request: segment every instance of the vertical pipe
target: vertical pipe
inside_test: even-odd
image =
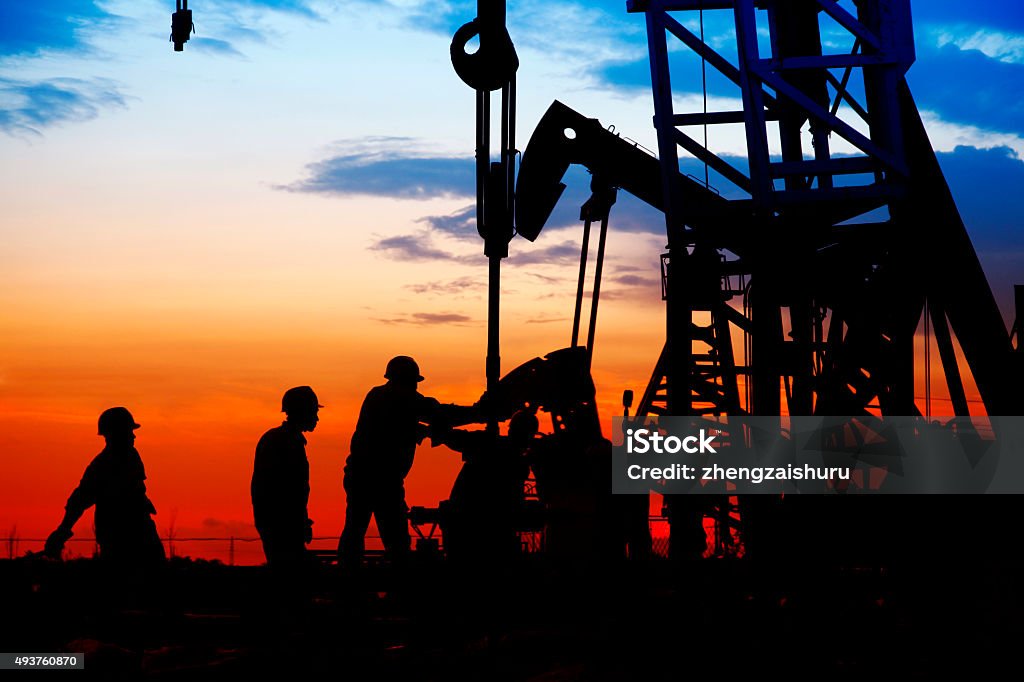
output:
[[[505,172],[503,179],[507,188],[508,174],[508,161],[509,131],[508,126],[510,106],[510,88],[508,83],[502,86],[501,93],[500,149],[499,156],[502,168]],[[506,201],[506,205],[501,208],[505,209],[507,205]]]
[[[490,132],[489,119],[490,115],[489,106],[489,93],[484,90],[476,90],[476,190],[477,204],[476,217],[480,234],[486,234],[484,208],[486,189],[486,180],[489,169],[489,142]]]
[[[595,276],[590,313],[587,347],[588,366],[592,362],[596,329],[599,300],[607,233],[608,213],[606,209],[602,216],[599,237],[598,253],[595,268]]]
[[[582,309],[582,302],[584,290],[586,269],[587,265],[591,227],[591,218],[589,216],[585,219],[577,290],[573,324],[571,343],[571,347],[576,347],[578,343]]]
[[[501,257],[497,255],[490,255],[489,260],[488,289],[488,324],[486,370],[487,391],[493,396],[500,378],[500,347],[499,324],[500,302],[500,273]]]
[[[506,172],[507,184],[506,199],[507,215],[514,226],[514,205],[516,168],[515,163],[516,154],[515,143],[516,101],[516,81],[514,73],[506,87],[509,93],[507,112],[507,123],[503,127],[507,128],[507,143]]]

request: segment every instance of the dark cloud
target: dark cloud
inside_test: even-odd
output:
[[[525,324],[544,324],[556,322],[561,322],[570,319],[566,317],[537,317],[535,318],[531,318],[524,321]]]
[[[386,324],[403,324],[423,326],[445,325],[466,326],[473,321],[471,317],[458,313],[435,313],[420,312],[391,318],[373,318],[378,322]]]
[[[116,17],[98,6],[95,0],[5,0],[0,3],[0,56],[34,53],[43,50],[70,50],[81,46],[83,29],[113,21]]]
[[[1024,134],[1024,100],[1017,95],[1024,80],[1024,64],[1008,63],[991,58],[976,50],[962,50],[953,45],[946,45],[940,48],[930,46],[919,49],[917,61],[908,73],[907,78],[920,109],[936,111],[944,120],[991,130]]]
[[[1024,186],[1024,163],[1008,148],[981,149],[960,145],[951,152],[938,153],[938,157],[961,214],[970,231],[976,248],[983,250],[997,250],[1011,245],[1019,249],[1024,248],[1024,205],[1014,200]]]
[[[539,247],[524,240],[520,239],[513,242],[513,247],[510,248],[510,256],[505,262],[512,266],[535,265],[563,265],[578,264],[580,256],[580,245],[569,241],[551,245]]]
[[[433,229],[461,239],[466,238],[476,241],[481,240],[476,228],[476,204],[471,204],[451,214],[436,216],[425,216],[418,221],[425,223]]]
[[[429,234],[425,232],[403,235],[380,239],[369,247],[372,250],[381,252],[391,259],[405,261],[457,261],[462,259],[452,252],[435,247]]]
[[[994,294],[1008,320],[1012,319],[1014,284],[1024,284],[1024,205],[1015,200],[1024,185],[1024,164],[1010,149],[1000,148],[983,150],[972,147],[960,146],[953,151],[939,154],[939,160],[978,255],[984,267]]]
[[[394,260],[417,262],[449,262],[467,265],[482,265],[485,261],[481,254],[461,254],[436,246],[429,231],[379,239],[368,248],[377,251]],[[569,241],[543,246],[532,244],[522,239],[515,239],[510,246],[510,257],[504,261],[511,266],[534,265],[568,265],[578,262],[580,245]]]
[[[415,151],[416,141],[408,138],[392,137],[371,137],[339,143],[343,153],[307,166],[308,178],[282,188],[293,191],[340,195],[363,194],[408,199],[428,199],[440,197],[471,197],[475,191],[475,167],[472,157],[429,156]]]
[[[39,134],[41,128],[65,122],[85,121],[96,117],[101,109],[125,106],[125,98],[114,83],[100,79],[87,80],[67,78],[60,78],[38,81],[25,81],[0,77],[0,130],[9,134]]]
[[[608,281],[627,287],[649,287],[660,286],[660,284],[656,279],[634,275],[620,275],[622,276],[613,277]]]

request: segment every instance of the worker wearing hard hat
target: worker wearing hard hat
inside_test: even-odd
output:
[[[338,549],[340,566],[350,571],[359,567],[364,549],[364,541],[371,517],[375,517],[380,536],[391,559],[400,563],[409,554],[410,542],[404,481],[412,466],[416,447],[428,433],[427,424],[453,426],[480,421],[484,417],[478,408],[443,404],[418,392],[418,384],[424,380],[416,360],[407,356],[396,356],[388,362],[384,375],[388,382],[370,389],[362,404],[344,471],[344,483],[347,499],[345,523]]]
[[[312,541],[312,520],[308,518],[309,478],[309,464],[305,449],[307,441],[302,433],[314,431],[319,420],[320,403],[313,389],[308,386],[300,386],[287,390],[282,399],[281,411],[287,415],[282,425],[270,429],[263,435],[256,446],[251,492],[255,525],[261,538],[268,565],[286,570],[300,567],[307,559],[305,545]]]
[[[78,486],[68,498],[63,519],[57,529],[48,537],[43,554],[59,559],[75,524],[88,508],[95,506],[95,532],[101,559],[107,562],[138,565],[161,563],[166,557],[152,517],[157,512],[146,493],[144,464],[134,445],[136,438],[134,431],[140,427],[126,407],[113,407],[103,412],[98,419],[98,434],[104,437],[106,446],[87,467]]]

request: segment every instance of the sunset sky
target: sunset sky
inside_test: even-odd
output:
[[[338,535],[344,518],[341,470],[360,402],[394,354],[414,355],[427,378],[421,390],[444,401],[473,402],[483,390],[486,264],[472,219],[474,94],[451,69],[448,48],[453,30],[475,16],[475,2],[204,0],[191,1],[197,33],[180,54],[167,41],[173,1],[2,0],[0,18],[0,536],[43,537],[60,521],[63,503],[103,441],[96,436],[96,417],[106,407],[125,404],[143,426],[137,434],[161,533],[173,526],[177,535],[254,535],[248,493],[254,445],[264,430],[280,422],[280,394],[291,385],[312,384],[326,406],[308,448],[312,474],[311,512],[318,535]],[[1005,316],[1011,317],[1013,283],[1024,283],[1024,96],[1024,7],[1017,1],[913,0],[918,60],[908,77],[932,140]],[[510,0],[508,25],[519,54],[519,148],[554,98],[651,148],[656,148],[643,17],[625,13],[625,1]],[[604,419],[615,412],[623,388],[642,392],[664,340],[657,266],[665,240],[660,216],[623,194],[613,214],[594,367]],[[503,271],[503,369],[569,344],[579,246],[578,204],[587,196],[586,174],[577,169],[553,223],[535,244],[516,239]],[[435,505],[448,491],[460,464],[457,454],[423,447],[407,483],[410,504]],[[708,42],[729,55],[726,17],[707,14]],[[674,83],[679,101],[698,101],[699,69]],[[737,108],[738,94],[710,83],[712,108]],[[724,132],[711,146],[726,153],[743,153],[743,136]],[[91,536],[91,514],[76,527],[79,536]]]

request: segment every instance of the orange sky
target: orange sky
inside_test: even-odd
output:
[[[396,353],[416,356],[427,378],[421,390],[444,401],[473,402],[484,388],[486,266],[480,241],[430,232],[430,245],[452,255],[447,261],[398,260],[373,247],[385,238],[426,234],[425,216],[448,216],[472,203],[472,197],[444,195],[423,199],[287,191],[310,173],[310,165],[385,139],[414,156],[473,159],[473,94],[451,71],[448,33],[417,30],[396,2],[336,8],[322,21],[294,14],[263,16],[266,39],[240,40],[245,52],[234,56],[195,50],[175,55],[166,42],[166,6],[122,2],[120,22],[88,33],[79,49],[17,55],[4,62],[17,79],[59,78],[121,93],[124,99],[36,130],[0,137],[0,535],[43,538],[61,519],[63,503],[103,441],[94,433],[98,414],[112,405],[126,405],[144,427],[137,434],[161,533],[185,535],[253,535],[248,490],[254,445],[264,431],[280,422],[279,397],[288,386],[312,384],[327,407],[309,442],[312,514],[319,535],[338,535],[344,518],[341,470],[360,402]],[[554,98],[655,149],[649,90],[620,88],[582,76],[594,65],[644,57],[646,50],[616,33],[642,39],[642,20],[622,14],[623,25],[581,10],[579,43],[549,40],[555,2],[528,8],[537,26],[517,25],[519,147]],[[664,319],[658,279],[663,236],[618,230],[612,212],[594,372],[602,418],[608,425],[625,388],[641,395],[663,344]],[[568,344],[577,267],[569,261],[504,267],[502,310],[504,370]],[[407,483],[410,504],[433,506],[447,495],[460,463],[452,452],[422,448]],[[936,148],[948,151],[961,144],[1024,148],[1020,138],[952,124],[926,114]],[[513,254],[580,241],[579,225],[543,233],[536,244],[513,241]],[[211,9],[198,25],[207,37],[239,26],[234,6],[221,16]],[[721,153],[743,154],[746,139],[738,132],[711,140]],[[713,109],[734,110],[743,106],[737,98],[710,98]],[[192,554],[226,557],[224,545],[187,548]],[[693,91],[679,101],[695,112],[703,103]],[[448,324],[431,324],[414,313],[451,318]],[[77,527],[78,536],[90,536],[90,514]]]
[[[373,322],[373,311],[347,326],[309,308],[269,315],[225,310],[222,315],[183,319],[153,315],[116,315],[100,306],[61,311],[23,305],[18,316],[8,317],[1,347],[7,362],[0,384],[0,443],[4,472],[0,480],[0,530],[5,535],[16,526],[20,537],[44,537],[60,519],[62,506],[90,459],[103,447],[94,431],[98,412],[116,403],[128,406],[142,425],[137,444],[148,470],[150,495],[158,509],[157,524],[163,535],[173,527],[177,536],[253,535],[248,490],[254,444],[265,429],[280,423],[279,394],[290,385],[313,384],[325,406],[319,428],[308,436],[312,491],[310,509],[318,535],[338,535],[343,521],[344,496],[340,472],[361,400],[368,388],[381,382],[384,363],[395,353],[415,354],[427,378],[421,390],[444,401],[470,403],[478,397],[483,385],[484,326],[419,326]],[[603,421],[620,412],[619,399],[623,388],[633,388],[638,401],[661,345],[662,312],[659,300],[642,305],[612,296],[603,305],[594,369]],[[510,294],[504,339],[504,369],[566,344],[570,320],[527,324],[521,302]],[[409,504],[433,506],[446,496],[461,463],[455,453],[422,446],[407,484]],[[178,552],[226,558],[226,543],[178,546]],[[259,560],[255,546],[238,547],[236,561]],[[78,536],[91,536],[90,514],[77,525]],[[948,404],[935,400],[934,412],[949,413]],[[345,292],[330,291],[318,296],[346,298]],[[87,551],[86,545],[72,545],[72,551]],[[935,395],[944,397],[936,379]]]
[[[344,518],[341,470],[361,400],[369,388],[382,382],[384,363],[394,354],[414,354],[427,378],[421,390],[444,401],[472,403],[483,390],[484,325],[482,295],[437,303],[429,296],[412,293],[403,285],[444,275],[443,267],[414,265],[402,281],[399,267],[362,253],[363,266],[334,276],[351,283],[344,287],[313,271],[298,286],[291,277],[281,285],[289,295],[263,296],[261,288],[272,289],[275,280],[257,279],[251,297],[213,287],[206,298],[189,285],[146,280],[144,269],[100,267],[95,278],[81,275],[2,294],[5,313],[0,320],[0,352],[5,360],[0,379],[0,449],[4,474],[0,479],[0,531],[5,535],[16,526],[20,537],[44,537],[59,521],[64,501],[103,442],[95,433],[95,420],[101,410],[116,404],[128,406],[142,425],[137,444],[147,468],[150,495],[159,511],[157,522],[162,535],[174,524],[176,535],[253,534],[248,494],[253,448],[262,432],[280,422],[279,396],[289,385],[312,384],[326,406],[318,429],[308,438],[312,488],[311,511],[319,535],[338,535]],[[643,304],[616,296],[611,286],[602,313],[595,365],[605,419],[610,419],[624,387],[641,392],[660,349],[661,307],[656,294]],[[504,369],[568,344],[574,281],[538,286],[506,267]],[[432,506],[446,496],[460,465],[457,454],[424,446],[407,483],[409,503]],[[381,321],[402,313],[432,309],[464,311],[470,321],[455,325],[421,325]],[[91,536],[90,514],[77,525],[78,536]],[[311,272],[323,255],[311,254]],[[206,554],[206,547],[187,550]]]

